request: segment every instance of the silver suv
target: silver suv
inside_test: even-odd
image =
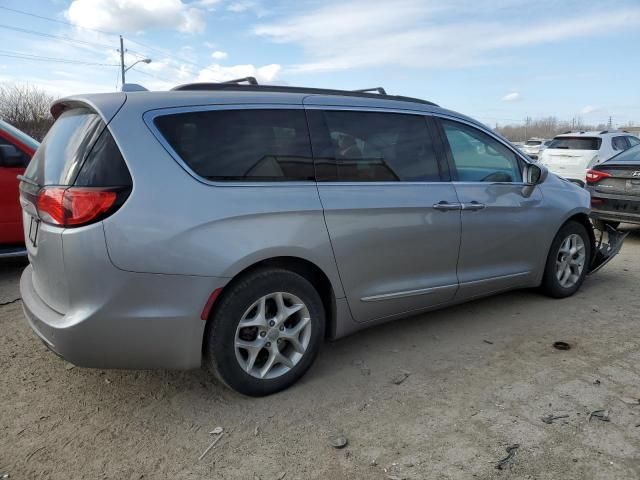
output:
[[[167,92],[139,91],[77,96],[59,100],[51,108],[56,121],[21,180],[21,204],[30,263],[20,278],[24,309],[29,325],[50,349],[78,366],[108,368],[195,368],[203,364],[234,390],[250,395],[266,395],[290,386],[310,367],[325,337],[335,339],[379,323],[515,288],[540,287],[554,298],[575,294],[587,273],[617,251],[617,244],[599,256],[589,220],[589,193],[533,164],[501,137],[474,120],[422,100],[376,93],[234,84],[189,84]]]

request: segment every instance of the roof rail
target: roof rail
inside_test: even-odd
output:
[[[375,92],[382,95],[388,95],[383,87],[377,87],[373,88],[361,89],[353,90],[353,92],[358,93],[366,93]]]
[[[385,93],[374,93],[358,91],[354,91],[305,87],[247,84],[229,83],[212,83],[202,82],[200,83],[195,83],[179,85],[171,89],[173,91],[220,91],[224,90],[233,91],[256,92],[269,92],[292,93],[315,95],[329,95],[392,100],[424,104],[434,106],[439,106],[432,102],[421,99],[396,95],[389,95]]]
[[[219,83],[228,84],[239,84],[243,82],[246,82],[251,85],[258,85],[258,83],[255,77],[251,76],[247,76],[242,78],[225,81]]]

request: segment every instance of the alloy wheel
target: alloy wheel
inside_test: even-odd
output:
[[[261,379],[271,379],[279,377],[294,368],[300,361],[308,348],[311,337],[312,324],[308,308],[300,298],[288,292],[274,292],[261,297],[246,310],[237,327],[235,338],[235,354],[240,367],[251,376]]]
[[[556,277],[563,288],[571,288],[580,280],[585,264],[586,259],[585,248],[585,244],[583,238],[577,234],[571,234],[564,239],[559,248],[556,260]]]

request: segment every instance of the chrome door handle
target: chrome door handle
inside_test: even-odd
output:
[[[469,203],[463,203],[462,205],[462,209],[465,210],[474,211],[481,210],[487,207],[485,206],[487,205],[477,202],[478,201],[473,201]]]
[[[451,203],[444,201],[442,201],[438,203],[433,205],[433,208],[440,211],[444,211],[461,210],[463,206],[459,203]]]

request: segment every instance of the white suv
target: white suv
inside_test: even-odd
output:
[[[533,137],[526,141],[526,143],[519,149],[524,153],[534,160],[538,159],[540,154],[548,147],[552,140],[543,139],[542,138]]]
[[[583,131],[563,134],[556,136],[545,150],[539,155],[539,162],[546,166],[552,172],[582,186],[586,184],[586,171],[590,168],[633,146],[640,144],[640,139],[625,132],[616,130],[606,131],[595,131],[587,132]]]

